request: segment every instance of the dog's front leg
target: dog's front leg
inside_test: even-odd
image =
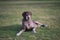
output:
[[[22,29],[21,31],[16,34],[18,36],[22,34],[25,30]]]
[[[33,33],[37,33],[36,30],[36,28],[33,28]]]

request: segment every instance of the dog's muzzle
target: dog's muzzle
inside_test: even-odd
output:
[[[29,20],[29,18],[30,17],[26,16],[26,20]]]
[[[29,20],[30,19],[30,15],[28,15],[27,17],[26,15],[26,20]]]

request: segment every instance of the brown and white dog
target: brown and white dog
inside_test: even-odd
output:
[[[17,36],[21,35],[23,32],[28,30],[33,29],[31,30],[35,33],[37,33],[36,30],[37,27],[42,27],[40,26],[45,27],[47,27],[47,25],[45,25],[37,21],[33,21],[31,15],[32,17],[32,13],[28,11],[24,12],[22,14],[23,17],[22,22],[22,30],[21,31],[17,33]]]

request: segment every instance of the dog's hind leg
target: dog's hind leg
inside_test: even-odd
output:
[[[21,31],[16,34],[18,36],[22,34],[25,30],[22,29]]]

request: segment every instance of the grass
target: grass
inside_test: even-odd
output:
[[[35,3],[29,4],[31,3],[27,4],[28,3],[24,4],[25,3],[19,4],[21,3],[15,4],[11,4],[7,3],[9,4],[1,3],[0,6],[1,4],[0,9],[0,40],[60,40],[60,7],[59,2],[57,3],[53,3],[53,1],[51,5],[51,3]],[[42,27],[37,29],[37,34],[33,34],[32,32],[24,32],[21,36],[17,37],[16,35],[17,31],[18,33],[21,27],[22,16],[20,15],[25,11],[31,11],[33,15],[32,16],[33,19],[41,22],[50,26],[46,28],[42,28]],[[5,5],[4,6],[4,4],[5,4]]]

